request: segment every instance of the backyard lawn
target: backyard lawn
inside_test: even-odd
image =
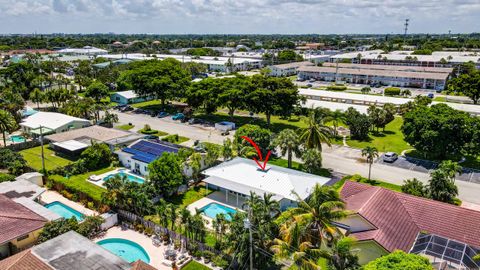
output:
[[[56,153],[47,147],[49,146],[44,146],[45,166],[46,170],[50,170],[55,169],[59,167],[63,167],[75,161],[75,160],[68,157],[58,156],[55,154]],[[24,158],[27,162],[28,166],[38,171],[42,170],[41,146],[32,148],[26,149],[19,152]]]
[[[400,117],[396,117],[393,121],[386,126],[385,131],[379,131],[379,133],[374,134],[370,134],[369,139],[364,141],[354,140],[351,139],[347,140],[347,144],[352,147],[362,149],[367,146],[371,146],[376,147],[379,152],[386,152],[390,151],[395,152],[399,154],[404,150],[413,148],[405,141],[403,135],[400,129],[403,123],[403,119]]]
[[[212,269],[208,267],[195,261],[192,261],[190,262],[181,269],[183,270],[210,270]]]
[[[66,177],[62,175],[52,175],[48,177],[48,179],[57,183],[63,184],[67,189],[79,191],[86,194],[91,198],[96,201],[100,202],[101,200],[102,194],[106,192],[106,189],[91,183],[87,181],[88,177],[91,175],[99,175],[110,171],[115,169],[111,167],[106,168],[95,171],[77,175]]]
[[[194,202],[212,193],[214,191],[212,190],[208,190],[208,193],[205,187],[201,186],[196,186],[192,188],[191,188],[185,193],[180,195],[176,195],[172,197],[167,198],[166,200],[176,205],[181,207],[185,207]]]

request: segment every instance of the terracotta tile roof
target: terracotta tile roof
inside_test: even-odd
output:
[[[5,270],[52,270],[52,268],[38,258],[33,254],[32,255],[31,250],[26,250],[0,261],[0,269]]]
[[[480,247],[480,212],[436,201],[396,192],[383,188],[371,186],[355,182],[347,181],[340,194],[346,203],[347,209],[357,213],[374,225],[377,229],[362,232],[352,233],[358,240],[374,240],[389,251],[400,249],[408,252],[413,244],[418,233],[422,231],[465,243],[475,247]]]
[[[131,264],[132,266],[131,270],[156,270],[158,269],[140,260],[137,260]]]
[[[3,194],[0,194],[0,240],[0,244],[11,240],[36,230],[42,228],[47,221],[47,220],[21,204],[15,202]]]

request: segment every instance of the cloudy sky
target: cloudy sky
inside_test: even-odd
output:
[[[402,33],[404,18],[410,18],[410,33],[447,33],[449,29],[453,33],[480,32],[480,0],[0,0],[0,33],[94,33],[114,32],[119,33],[156,33],[160,34],[173,33],[181,34],[194,33],[263,33],[267,34],[278,33],[296,34],[307,33]]]

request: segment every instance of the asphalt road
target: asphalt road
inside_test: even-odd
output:
[[[123,113],[115,111],[119,118],[119,124],[126,124],[130,122],[136,126],[131,131],[136,131],[142,128],[145,124],[149,124],[152,129],[164,131],[170,134],[178,134],[192,139],[183,144],[190,146],[196,140],[222,144],[226,137],[222,135],[212,127],[205,127],[197,125],[190,125],[166,118],[159,119],[142,114]],[[359,150],[346,147],[336,146],[329,147],[324,145],[322,154],[323,160],[323,167],[332,169],[337,172],[351,175],[358,174],[368,178],[368,167],[361,155]],[[372,166],[372,178],[399,185],[403,184],[403,180],[415,178],[425,183],[430,179],[429,173],[416,171],[375,163]],[[460,193],[459,197],[462,201],[480,205],[480,184],[462,181],[456,181]],[[233,131],[229,137],[233,138]]]

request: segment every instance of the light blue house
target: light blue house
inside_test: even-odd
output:
[[[117,92],[113,93],[110,98],[111,102],[115,102],[122,105],[127,104],[132,104],[146,101],[151,100],[154,98],[152,97],[141,97],[138,95],[132,90],[127,90],[129,91],[125,91]]]

